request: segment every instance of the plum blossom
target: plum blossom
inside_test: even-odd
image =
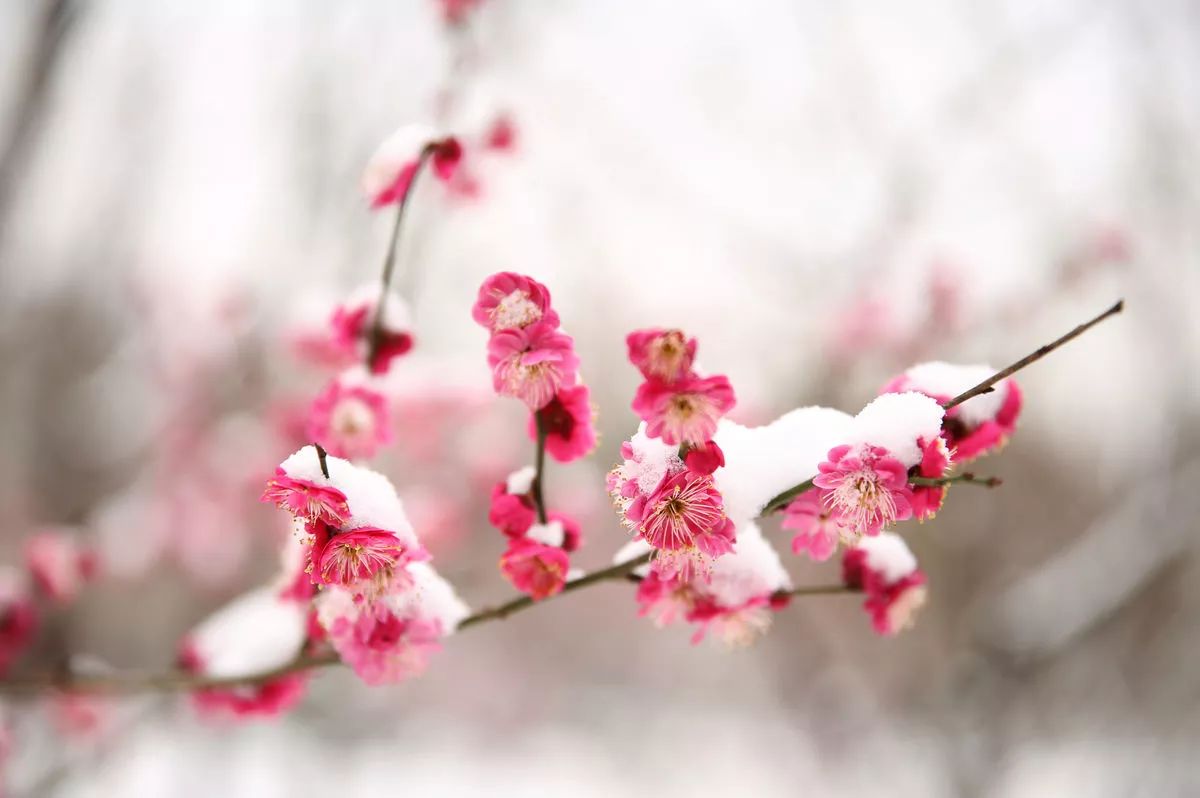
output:
[[[31,645],[39,626],[40,619],[28,580],[21,572],[13,567],[0,567],[0,674],[6,672],[14,661]]]
[[[589,392],[586,386],[580,383],[559,390],[546,406],[532,414],[529,421],[528,430],[531,439],[537,440],[539,419],[546,436],[545,443],[547,453],[559,462],[566,463],[585,457],[596,447],[597,436],[593,421],[593,410],[589,401]]]
[[[58,603],[68,603],[77,597],[84,584],[95,577],[99,565],[95,552],[82,546],[67,532],[55,530],[47,530],[34,535],[25,542],[25,560],[36,587],[49,599]]]
[[[408,579],[407,564],[429,558],[427,553],[419,547],[414,549],[389,531],[372,527],[362,527],[329,536],[323,530],[314,537],[312,555],[312,578],[314,583],[322,585],[337,585],[358,590],[371,597]]]
[[[1002,447],[1014,432],[1022,406],[1022,394],[1015,380],[1008,378],[997,383],[991,392],[978,395],[947,411],[942,426],[942,433],[954,463],[967,462]],[[929,362],[914,366],[884,385],[882,393],[919,392],[943,404],[995,374],[995,370],[986,365],[961,366],[940,362]]]
[[[795,554],[807,554],[812,561],[822,562],[828,560],[838,548],[839,543],[853,544],[857,536],[849,533],[835,514],[822,503],[820,491],[810,490],[803,493],[784,508],[785,516],[780,528],[795,531],[791,546]]]
[[[544,285],[530,277],[512,272],[501,272],[489,276],[480,287],[477,300],[472,309],[472,319],[493,333],[511,329],[522,329],[539,322],[545,322],[552,330],[560,325],[557,314],[550,306],[550,293]]]
[[[407,193],[423,158],[428,157],[434,174],[442,181],[449,181],[454,175],[462,156],[462,148],[456,138],[439,134],[433,129],[423,125],[409,125],[400,128],[383,141],[369,160],[362,176],[362,189],[374,210],[400,201]]]
[[[380,294],[380,286],[371,284],[357,291],[348,299],[334,308],[329,321],[329,327],[332,347],[344,354],[345,366],[365,360],[371,346]],[[368,366],[372,374],[385,374],[394,359],[410,351],[414,343],[410,311],[402,298],[390,290],[384,298],[382,320],[379,331],[380,338],[373,361]]]
[[[725,460],[723,451],[715,441],[711,440],[697,447],[690,447],[684,457],[684,462],[687,469],[694,474],[703,475],[713,474],[717,469],[725,466]]]
[[[647,435],[658,437],[670,445],[700,446],[712,438],[721,417],[732,410],[736,402],[731,384],[726,376],[701,377],[692,375],[673,383],[667,383],[657,379],[648,379],[638,389],[632,404],[633,409],[641,419],[647,422]]]
[[[274,504],[296,517],[307,521],[320,522],[337,527],[348,519],[350,512],[345,495],[339,489],[326,485],[318,485],[308,480],[291,478],[282,468],[277,468],[275,476],[269,480],[260,500]]]
[[[521,493],[509,493],[509,484],[500,481],[493,489],[489,511],[489,522],[508,537],[522,537],[536,519],[536,512],[533,501],[528,489]]]
[[[510,539],[507,551],[501,557],[500,570],[517,589],[538,601],[562,591],[570,565],[567,552],[560,545],[541,542],[531,536]]]
[[[551,326],[545,319],[526,327],[503,329],[493,334],[488,345],[488,361],[493,371],[493,386],[497,393],[520,399],[534,412],[548,405],[562,387],[575,384],[579,360],[574,351],[573,339]]]
[[[681,330],[645,329],[632,332],[627,337],[628,358],[647,380],[658,380],[667,384],[672,384],[681,380],[691,373],[697,346],[696,338],[686,338]]]
[[[411,584],[396,584],[375,601],[363,602],[345,589],[334,587],[322,591],[316,600],[317,616],[335,650],[363,681],[371,685],[395,683],[423,672],[431,655],[440,648],[440,639],[453,632],[469,611],[457,596],[451,586],[426,563],[416,563],[410,566]]]
[[[724,515],[722,498],[710,476],[701,476],[685,471],[666,478],[651,494],[636,496],[625,511],[626,518],[635,524],[639,535],[657,550],[655,564],[662,576],[678,575],[684,579],[690,579],[698,573],[707,573],[713,560],[732,551],[735,538],[734,524]]]
[[[821,502],[850,534],[874,536],[879,534],[883,527],[912,516],[911,493],[907,480],[907,468],[884,447],[865,445],[856,449],[848,444],[830,450],[827,460],[819,465],[819,474],[813,478],[813,484],[821,490]]]
[[[300,603],[281,597],[275,588],[263,587],[245,594],[219,610],[190,632],[180,644],[179,667],[190,673],[217,678],[233,678],[277,669],[293,661],[303,648],[307,637],[307,611]],[[282,676],[259,684],[209,688],[193,691],[192,698],[197,710],[204,714],[231,717],[276,716],[295,706],[304,694],[306,678],[301,672]]]
[[[916,614],[926,601],[926,579],[911,551],[900,537],[891,533],[883,533],[876,537],[863,539],[853,548],[847,551],[843,559],[843,581],[850,588],[863,591],[866,595],[863,606],[871,618],[874,630],[880,635],[891,636],[912,627]]]
[[[918,475],[929,480],[943,477],[949,469],[952,457],[943,438],[938,436],[929,441],[921,438],[918,442],[922,449],[922,459],[918,467]],[[911,500],[914,515],[920,522],[934,517],[943,504],[949,485],[918,486],[913,485]]]
[[[490,150],[502,152],[510,152],[516,148],[517,134],[517,127],[510,115],[502,113],[495,118],[488,128],[484,136],[484,146]]]
[[[383,446],[392,441],[392,429],[387,397],[367,378],[362,367],[356,367],[333,379],[312,403],[307,426],[308,437],[318,442],[333,455],[353,459],[369,459]]]

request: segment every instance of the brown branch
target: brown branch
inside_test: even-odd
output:
[[[781,591],[775,595],[785,595],[789,597],[798,597],[824,595],[837,595],[857,593],[862,591],[843,584],[834,584],[830,585],[825,585],[805,586],[785,591]]]
[[[543,486],[545,459],[545,445],[548,432],[540,410],[534,411],[536,430],[535,476],[532,485],[532,493],[539,524],[547,524],[547,513],[544,499]]]
[[[928,487],[947,485],[957,483],[974,484],[989,488],[999,487],[1004,481],[998,477],[979,477],[971,472],[965,472],[962,474],[953,476],[936,478],[914,477],[909,478],[910,483],[917,486]]]
[[[384,262],[379,298],[377,302],[369,336],[369,343],[366,364],[369,371],[374,364],[385,335],[384,316],[389,291],[395,269],[398,243],[407,206],[426,164],[431,158],[436,148],[433,143],[427,143],[422,150],[410,179],[397,204],[397,210]]]
[[[327,452],[320,444],[314,442],[314,447],[316,451],[318,458],[320,469],[326,479],[330,479],[330,473],[327,464]]]
[[[1118,301],[1111,307],[1094,318],[1080,325],[1054,341],[1041,347],[980,383],[945,403],[943,407],[949,410],[978,395],[992,391],[995,384],[1039,360],[1087,331],[1109,317],[1121,313],[1124,308],[1124,299]]]

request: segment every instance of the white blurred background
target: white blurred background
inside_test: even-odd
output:
[[[858,410],[894,372],[925,358],[1004,365],[1125,296],[1127,312],[1025,372],[1026,415],[1010,446],[974,469],[1005,478],[994,492],[958,486],[935,522],[903,528],[930,579],[931,599],[916,629],[892,641],[874,637],[854,598],[813,598],[793,606],[755,648],[728,652],[638,620],[628,587],[605,585],[451,640],[426,676],[397,688],[366,688],[345,672],[320,675],[301,709],[279,722],[213,728],[176,700],[152,698],[115,705],[100,730],[68,735],[39,702],[13,701],[14,749],[5,767],[12,794],[76,796],[543,795],[1153,796],[1200,793],[1200,623],[1195,534],[1200,513],[1200,322],[1200,9],[1184,0],[821,2],[483,0],[460,25],[446,25],[438,2],[0,0],[0,502],[8,560],[34,529],[64,524],[100,549],[106,577],[53,623],[29,664],[84,652],[119,668],[169,667],[178,638],[209,611],[271,572],[280,519],[256,499],[256,480],[288,452],[271,431],[321,384],[288,356],[285,337],[317,296],[337,296],[377,277],[391,217],[368,212],[357,178],[374,145],[402,122],[432,121],[475,140],[500,116],[517,130],[511,152],[467,152],[476,196],[423,184],[402,242],[400,288],[415,307],[417,350],[404,364],[400,446],[381,459],[446,573],[473,606],[510,594],[493,565],[504,541],[485,521],[490,482],[532,457],[519,406],[489,397],[483,333],[468,316],[478,282],[494,270],[526,271],[549,285],[600,411],[601,449],[587,461],[550,472],[549,497],[587,520],[581,566],[604,564],[624,539],[607,504],[602,477],[635,423],[623,335],[638,326],[677,325],[698,336],[705,370],[729,374],[739,394],[738,420],[759,423],[802,403]],[[829,581],[834,571],[787,557],[797,583]],[[432,417],[449,430],[425,442]]]

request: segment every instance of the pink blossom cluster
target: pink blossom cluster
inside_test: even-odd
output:
[[[508,538],[508,546],[500,561],[500,570],[518,590],[538,600],[560,592],[567,579],[570,568],[569,555],[580,547],[582,540],[580,525],[569,516],[556,512],[548,512],[545,522],[539,522],[533,484],[538,476],[534,467],[526,467],[510,474],[506,480],[496,484],[492,493],[489,521]]]
[[[462,158],[463,148],[456,137],[443,134],[425,125],[414,124],[402,126],[381,143],[369,160],[362,176],[362,190],[374,210],[401,202],[410,190],[414,178],[423,159],[428,159],[431,170],[440,181],[447,182],[454,177]]]
[[[693,368],[697,345],[695,338],[687,338],[680,330],[655,329],[637,330],[627,336],[628,357],[645,379],[637,390],[632,405],[633,409],[646,424],[646,434],[652,438],[660,438],[669,445],[677,445],[689,450],[704,447],[711,442],[719,420],[734,408],[736,400],[730,381],[723,375],[703,377]]]
[[[651,619],[661,627],[681,620],[695,627],[691,642],[698,643],[710,632],[724,644],[738,646],[750,644],[770,627],[772,613],[788,606],[791,582],[776,552],[755,524],[748,522],[739,527],[737,550],[715,561],[708,575],[690,574],[679,571],[669,575],[653,567],[641,569],[637,596],[640,615]],[[635,541],[618,552],[617,562],[626,561],[651,549],[645,541]]]
[[[473,319],[489,331],[488,362],[492,370],[493,387],[498,394],[520,399],[531,411],[528,427],[530,438],[536,440],[540,429],[545,438],[546,451],[559,462],[570,462],[586,456],[596,445],[596,435],[588,389],[578,378],[579,361],[572,338],[561,330],[558,314],[551,305],[550,293],[545,286],[530,277],[510,272],[490,275],[482,284],[472,311]]]
[[[926,577],[918,567],[916,559],[901,537],[891,533],[884,533],[875,537],[863,539],[845,553],[842,564],[844,584],[851,589],[864,592],[866,596],[863,606],[871,619],[873,628],[881,635],[892,636],[912,626],[918,611],[926,601]]]

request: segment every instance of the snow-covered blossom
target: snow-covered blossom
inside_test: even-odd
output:
[[[30,537],[25,544],[25,561],[36,587],[50,600],[60,603],[68,603],[76,598],[84,584],[95,577],[98,565],[96,554],[91,549],[81,546],[71,534],[64,531],[47,530]]]
[[[281,467],[276,469],[276,475],[268,481],[266,489],[261,497],[261,501],[273,503],[294,516],[307,521],[321,522],[337,527],[348,519],[350,511],[344,493],[330,486],[316,484],[308,480],[291,478]]]
[[[559,390],[547,405],[531,414],[528,427],[530,438],[536,440],[539,419],[546,435],[545,444],[547,453],[559,462],[566,463],[579,459],[589,454],[596,446],[597,436],[593,421],[593,410],[590,403],[588,389],[582,382]]]
[[[638,534],[657,550],[655,562],[657,570],[664,576],[679,574],[681,578],[691,579],[698,573],[707,573],[713,560],[732,551],[736,536],[733,523],[724,515],[722,498],[711,477],[698,475],[685,470],[664,479],[651,493],[637,496],[624,511],[626,519],[635,524]]]
[[[524,485],[524,490],[518,493],[512,491],[514,487],[510,477],[510,481],[497,483],[493,489],[488,517],[491,524],[507,536],[512,537],[522,536],[536,520],[536,512],[530,491],[532,485]],[[532,466],[529,471],[532,476],[533,471]]]
[[[377,594],[395,582],[407,580],[407,564],[428,558],[423,549],[411,547],[390,531],[371,527],[361,527],[334,535],[320,534],[325,538],[319,550],[314,540],[312,555],[312,578],[315,583],[323,585],[337,585],[361,591],[370,596]]]
[[[847,551],[843,559],[843,581],[850,588],[863,591],[867,596],[863,606],[870,616],[874,630],[881,635],[894,635],[912,626],[917,612],[926,601],[926,577],[918,568],[916,559],[901,537],[891,533],[883,533],[875,537],[862,539],[855,547]]]
[[[330,382],[314,400],[310,410],[307,428],[308,437],[316,441],[332,454],[351,459],[369,459],[393,438],[387,397],[378,389],[362,367],[355,367],[345,372]]]
[[[544,319],[525,327],[501,329],[493,334],[488,344],[488,362],[493,371],[493,386],[498,394],[520,399],[532,410],[536,411],[546,406],[561,388],[575,384],[579,360],[575,352],[573,339],[555,328]]]
[[[820,490],[807,490],[784,508],[785,515],[781,528],[795,532],[791,545],[794,554],[807,554],[813,561],[824,561],[829,559],[837,549],[839,542],[852,544],[858,536],[849,533],[838,516],[822,503]]]
[[[560,544],[546,543],[537,540],[532,533],[539,527],[535,525],[528,536],[510,539],[508,548],[500,560],[500,570],[517,589],[538,601],[560,592],[566,581],[569,568],[569,557]],[[562,538],[561,527],[558,538]]]
[[[364,360],[372,345],[380,292],[379,285],[366,285],[333,310],[329,322],[329,326],[333,347],[346,354],[346,366]],[[385,298],[377,348],[369,369],[374,374],[386,374],[392,361],[410,351],[414,343],[410,311],[403,299],[393,292],[388,292]]]
[[[967,462],[1003,446],[1014,432],[1022,406],[1022,394],[1015,380],[1008,378],[997,383],[992,391],[975,396],[946,412],[942,432],[954,462]],[[943,404],[992,376],[996,371],[988,365],[955,365],[942,362],[928,362],[912,367],[886,384],[882,393],[915,391],[926,395]]]
[[[856,449],[848,444],[830,450],[827,460],[819,465],[819,474],[813,478],[814,485],[821,489],[821,502],[850,534],[876,536],[884,526],[912,517],[911,491],[908,485],[906,467],[883,447],[864,445]]]
[[[374,209],[399,202],[408,191],[423,154],[427,152],[433,172],[440,180],[447,181],[453,177],[462,156],[462,147],[454,137],[442,135],[425,125],[409,125],[400,128],[382,142],[368,162],[361,179],[362,189]]]
[[[292,662],[301,651],[306,641],[306,609],[301,604],[281,597],[273,587],[263,587],[247,593],[216,612],[188,634],[181,643],[179,660],[181,668],[191,673],[216,678],[233,678],[274,670]],[[231,716],[276,716],[295,706],[303,696],[306,678],[302,673],[294,673],[259,684],[204,689],[193,692],[193,700],[198,710],[204,713]]]
[[[700,446],[712,438],[721,417],[729,412],[737,402],[729,379],[722,375],[707,377],[689,375],[673,383],[668,383],[656,378],[648,379],[639,386],[631,407],[647,425],[647,435],[658,437],[670,445]]]
[[[427,563],[416,563],[408,567],[413,581],[408,585],[398,585],[371,603],[358,600],[351,592],[338,587],[323,590],[316,600],[318,618],[335,650],[363,681],[372,685],[398,682],[423,671],[431,654],[440,648],[440,639],[452,633],[469,611],[448,583]]]
[[[686,467],[690,472],[700,475],[706,475],[711,474],[725,465],[724,453],[715,441],[711,440],[697,447],[689,447],[683,459]]]
[[[699,642],[709,632],[728,645],[746,645],[769,628],[772,611],[786,605],[786,591],[791,588],[791,582],[776,552],[754,523],[745,523],[737,529],[738,550],[715,561],[709,579],[687,578],[681,574],[666,576],[652,569],[644,574],[637,593],[640,615],[650,617],[659,627],[681,619],[696,626],[693,642]],[[624,562],[646,552],[648,546],[635,542],[618,553],[615,562]]]
[[[627,337],[628,358],[647,380],[654,379],[669,384],[677,382],[691,373],[697,345],[696,338],[686,338],[682,331],[674,329],[645,329],[632,332]]]
[[[11,665],[32,643],[39,625],[39,617],[31,588],[24,574],[12,567],[4,566],[0,568],[0,674],[5,673]]]
[[[472,309],[472,319],[493,333],[510,329],[521,329],[543,321],[552,329],[559,326],[558,314],[550,307],[550,293],[544,285],[530,277],[512,272],[501,272],[489,276],[480,287],[477,300]]]

